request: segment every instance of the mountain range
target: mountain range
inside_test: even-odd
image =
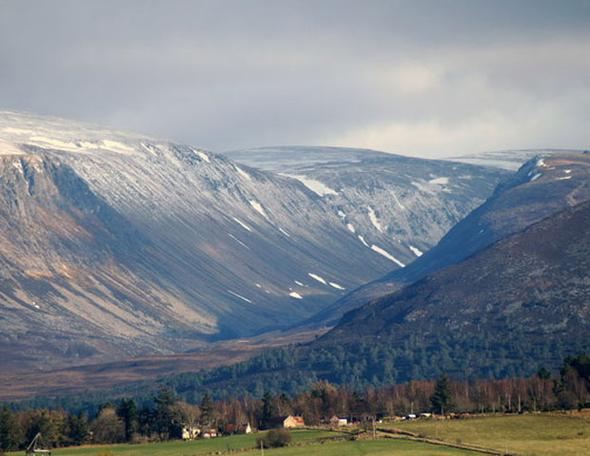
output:
[[[447,233],[438,244],[405,268],[396,270],[373,282],[362,286],[346,295],[307,321],[306,325],[335,325],[345,312],[355,309],[365,303],[393,292],[424,277],[429,274],[459,262],[499,240],[568,207],[575,205],[590,199],[590,184],[589,155],[579,151],[544,152],[528,161],[513,175],[501,183],[487,201],[472,212]]]
[[[57,119],[7,112],[0,114],[0,262],[1,268],[0,351],[5,367],[87,365],[51,371],[59,378],[77,378],[78,389],[87,375],[113,371],[121,384],[146,375],[148,380],[177,364],[183,374],[122,387],[143,391],[164,383],[189,398],[211,387],[225,395],[261,390],[297,391],[319,378],[355,386],[376,385],[434,376],[444,372],[465,378],[528,375],[541,365],[557,366],[565,355],[587,350],[590,333],[588,262],[590,203],[590,154],[579,151],[542,151],[512,173],[500,166],[485,167],[448,161],[423,160],[358,149],[303,147],[276,147],[216,154],[189,146]],[[44,389],[32,381],[13,397]],[[314,327],[335,327],[311,342]],[[263,347],[300,342],[258,354]],[[272,334],[244,343],[236,338]],[[222,367],[225,352],[236,364]],[[236,339],[209,349],[219,339]],[[44,391],[62,391],[56,382]],[[110,364],[89,364],[107,360],[121,360]],[[106,386],[101,376],[94,387]],[[291,333],[267,333],[288,328]]]
[[[377,297],[346,313],[334,328],[315,341],[272,350],[233,366],[164,378],[158,383],[169,386],[187,397],[206,390],[225,395],[264,391],[293,392],[303,391],[319,379],[354,387],[378,386],[448,374],[457,378],[501,378],[533,375],[541,366],[556,370],[565,356],[587,352],[590,347],[590,281],[588,276],[590,251],[590,153],[567,152],[532,158],[510,179],[500,184],[492,196],[449,232],[431,252],[433,256],[416,270],[415,282],[400,285],[398,290]],[[403,269],[391,275],[401,278]]]
[[[466,215],[465,208],[473,209],[483,202],[501,179],[507,177],[511,173],[491,167],[474,168],[455,162],[419,159],[365,149],[298,146],[284,146],[231,151],[224,154],[237,162],[297,179],[319,195],[362,244],[392,259],[394,270],[411,263],[436,244],[444,234]]]
[[[404,274],[393,272],[385,279],[412,282],[399,292],[373,302],[347,314],[332,334],[333,338],[350,334],[351,327],[364,334],[380,335],[380,329],[364,330],[358,319],[377,322],[386,331],[395,332],[397,327],[393,322],[403,318],[414,323],[436,313],[436,321],[431,322],[439,331],[450,330],[444,324],[459,319],[462,333],[468,324],[482,328],[484,321],[494,318],[542,337],[548,332],[554,336],[569,323],[588,326],[588,305],[587,254],[590,247],[590,230],[586,222],[590,213],[590,154],[571,153],[539,158],[528,163],[511,179],[501,185],[490,199],[453,228],[424,259],[409,267]],[[406,300],[418,303],[417,318],[412,318],[405,304]],[[397,314],[384,319],[385,308]],[[536,321],[532,319],[535,311],[540,312]],[[407,323],[404,330],[415,331]],[[572,328],[570,333],[573,337],[576,333]]]
[[[6,366],[18,367],[104,361],[151,353],[176,353],[205,346],[212,340],[249,336],[298,324],[327,307],[346,292],[411,262],[488,196],[507,172],[473,165],[390,156],[377,153],[369,173],[343,159],[350,150],[331,150],[335,158],[328,166],[337,170],[324,176],[309,175],[324,186],[320,191],[296,170],[291,177],[241,164],[199,148],[65,120],[12,112],[0,113],[0,300],[0,353]]]

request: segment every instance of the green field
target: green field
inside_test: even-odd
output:
[[[514,453],[524,456],[585,456],[590,455],[590,418],[579,416],[522,415],[518,416],[494,416],[442,421],[430,420],[420,420],[404,423],[395,423],[390,426],[420,434],[432,438],[437,438],[450,442],[462,442]]]
[[[317,454],[323,456],[359,456],[363,455],[372,456],[390,456],[394,455],[411,456],[426,456],[430,455],[439,456],[454,456],[467,455],[472,456],[478,454],[470,451],[465,451],[447,447],[418,442],[412,442],[405,440],[384,440],[367,440],[352,442],[326,442],[322,444],[315,444],[297,447],[284,448],[271,450],[264,450],[264,455],[289,456],[303,456]],[[260,450],[241,453],[249,456],[260,455]]]
[[[384,428],[395,428],[416,433],[421,436],[453,443],[471,444],[521,456],[590,456],[590,416],[521,415],[517,416],[492,416],[453,420],[420,420],[379,425]],[[289,456],[319,455],[324,456],[383,456],[390,455],[413,456],[454,456],[479,454],[474,452],[409,440],[388,439],[366,440],[349,440],[346,434],[324,430],[292,430],[292,442],[289,447],[264,451],[264,455]],[[125,444],[102,446],[88,446],[57,449],[51,453],[55,456],[176,456],[219,455],[236,454],[252,456],[262,453],[256,448],[256,437],[263,433],[186,442],[178,441],[132,445]],[[25,453],[10,453],[15,456]]]
[[[405,456],[476,456],[478,453],[422,443],[402,440],[383,440],[346,441],[334,442],[327,442],[323,444],[315,444],[297,447],[292,447],[281,449],[265,450],[265,455],[271,456],[306,456],[310,455],[333,456],[392,456],[396,455]],[[246,452],[241,454],[249,456],[260,455],[260,450]]]
[[[177,440],[159,443],[152,443],[132,445],[126,444],[92,446],[74,447],[53,450],[51,455],[62,456],[93,456],[111,453],[115,456],[138,456],[142,455],[165,456],[188,456],[224,452],[254,448],[256,444],[256,438],[259,434],[240,435],[191,441],[183,441]],[[328,438],[334,438],[342,435],[335,432],[318,430],[292,431],[292,445],[304,444]],[[25,454],[21,452],[13,455]]]
[[[398,454],[404,456],[426,456],[430,455],[445,456],[475,455],[475,453],[415,442],[391,440],[339,441],[330,440],[344,435],[336,432],[309,430],[292,432],[293,439],[290,447],[278,449],[264,449],[264,455],[289,456],[319,455],[326,456],[374,456]],[[98,456],[102,455],[125,456],[188,456],[218,454],[236,454],[236,450],[240,450],[238,454],[243,455],[259,455],[261,450],[254,450],[256,438],[259,434],[250,434],[187,442],[177,441],[158,443],[132,445],[86,446],[52,450],[52,456]],[[14,456],[25,453],[10,453]]]

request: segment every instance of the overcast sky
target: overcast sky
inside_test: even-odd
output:
[[[220,1],[46,1],[0,0],[0,109],[12,109],[92,121],[188,143],[217,151],[257,146],[293,144],[358,146],[411,155],[432,157],[498,149],[551,147],[590,148],[590,0],[480,1],[472,0],[396,1]]]

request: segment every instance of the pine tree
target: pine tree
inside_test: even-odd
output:
[[[271,392],[266,392],[262,398],[261,427],[265,429],[269,427],[275,414],[275,409]]]
[[[180,433],[178,420],[176,419],[174,407],[176,400],[173,392],[166,388],[162,388],[154,399],[155,404],[154,423],[156,429],[159,434],[161,439],[166,440]]]
[[[434,394],[430,398],[432,405],[434,411],[438,412],[442,415],[450,410],[453,406],[452,401],[452,397],[450,387],[450,380],[445,374],[436,381]]]
[[[82,414],[76,415],[72,413],[68,415],[67,425],[68,431],[67,437],[69,438],[70,442],[76,445],[80,445],[85,442],[89,435],[89,424],[86,415]]]
[[[138,430],[138,415],[137,406],[134,400],[129,398],[122,399],[117,408],[117,415],[123,420],[125,427],[125,436],[127,441],[130,442],[133,436]]]
[[[17,421],[14,413],[5,405],[0,411],[0,452],[16,449],[22,437],[22,433]]]
[[[543,367],[541,367],[537,372],[537,377],[542,380],[549,380],[551,377],[551,373],[547,368]]]
[[[203,396],[200,404],[202,425],[207,426],[211,426],[214,420],[214,406],[212,398],[210,394],[207,391]]]

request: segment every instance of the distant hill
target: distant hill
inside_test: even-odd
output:
[[[390,336],[399,343],[414,336],[427,344],[426,350],[440,350],[440,338],[449,337],[464,341],[467,350],[471,340],[485,339],[490,348],[497,344],[513,341],[522,347],[555,343],[567,344],[581,342],[590,347],[590,201],[559,212],[517,233],[500,240],[457,264],[434,273],[392,295],[370,303],[345,315],[339,325],[323,337],[323,341],[341,342],[346,339],[354,340],[360,337],[376,338]],[[481,362],[489,362],[494,356],[493,352],[481,355]]]
[[[387,275],[348,294],[310,319],[306,324],[319,326],[336,324],[339,318],[345,313],[365,303],[395,291],[431,273],[458,262],[499,240],[559,211],[590,199],[590,154],[579,152],[555,152],[550,154],[537,156],[523,165],[518,172],[499,185],[490,198],[450,230],[437,245],[405,268],[393,271]]]

